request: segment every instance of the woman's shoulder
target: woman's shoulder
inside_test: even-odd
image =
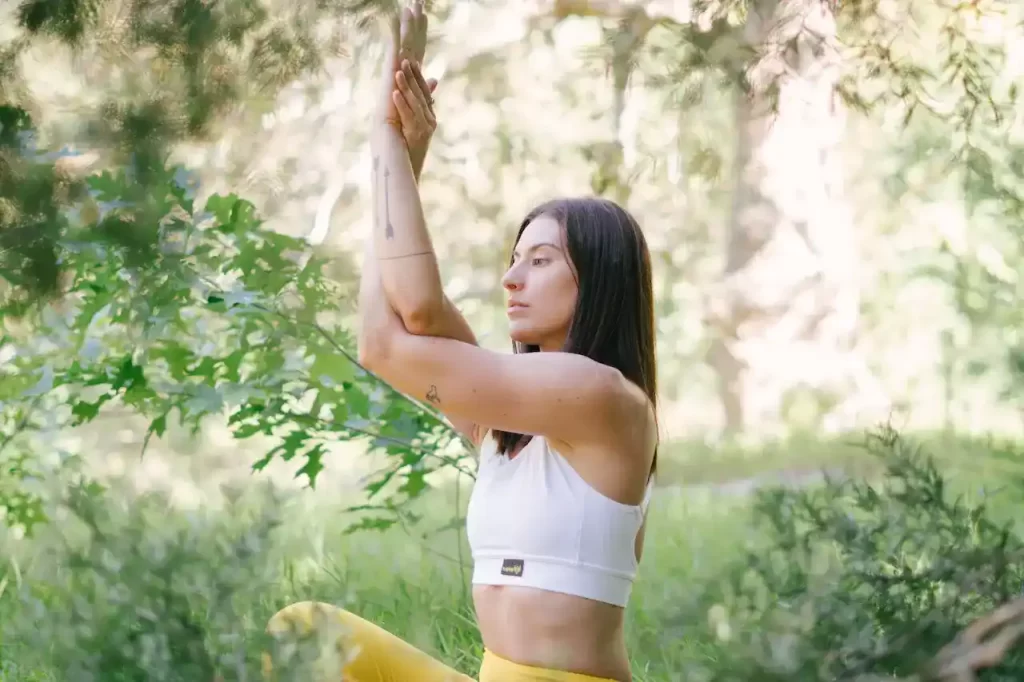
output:
[[[621,378],[620,388],[616,391],[617,413],[614,423],[607,424],[609,434],[614,433],[613,439],[615,449],[624,452],[629,452],[631,461],[637,462],[636,455],[643,453],[641,461],[652,458],[660,439],[656,405],[639,385],[620,374]]]
[[[613,400],[621,417],[629,422],[644,426],[655,420],[656,410],[654,403],[642,387],[625,376],[622,372],[615,370],[615,379],[611,387],[613,394]]]

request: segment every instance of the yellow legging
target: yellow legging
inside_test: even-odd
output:
[[[288,644],[283,641],[286,635],[297,637],[315,636],[320,641],[311,677],[302,677],[310,682],[475,682],[472,678],[451,668],[383,629],[347,611],[327,604],[315,602],[300,602],[284,608],[270,619],[266,629],[286,658]],[[570,672],[537,668],[514,663],[485,650],[478,682],[612,682],[604,679]],[[270,654],[264,654],[264,677],[271,681],[273,673]]]

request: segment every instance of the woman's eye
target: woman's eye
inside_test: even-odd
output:
[[[535,258],[531,261],[533,265],[541,265],[547,262],[548,259],[544,258],[541,258],[537,257],[539,258]]]

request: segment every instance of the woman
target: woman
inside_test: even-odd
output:
[[[485,649],[480,682],[631,681],[624,635],[624,613],[639,560],[657,445],[653,302],[649,253],[641,231],[626,211],[604,199],[555,200],[540,206],[523,219],[502,285],[508,293],[508,314],[515,355],[479,349],[465,321],[443,293],[436,260],[424,222],[407,141],[413,130],[432,129],[431,88],[419,74],[413,35],[424,29],[420,3],[403,13],[403,27],[392,25],[392,45],[373,143],[375,218],[360,289],[361,327],[359,345],[361,362],[401,391],[430,401],[480,449],[479,473],[469,505],[467,530],[474,560],[473,599]],[[352,613],[323,604],[307,602],[286,607],[270,621],[271,634],[310,626],[318,616],[343,626],[358,653],[344,664],[343,679],[361,682],[471,680]]]

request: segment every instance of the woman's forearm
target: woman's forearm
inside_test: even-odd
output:
[[[383,288],[392,307],[400,316],[410,332],[421,334],[436,326],[450,305],[445,299],[437,261],[425,222],[417,185],[407,148],[401,132],[391,125],[381,123],[373,133],[374,204],[376,211],[373,239]]]
[[[359,299],[360,324],[358,338],[359,362],[366,368],[390,377],[396,369],[389,358],[391,347],[397,336],[410,333],[419,335],[442,336],[476,345],[476,339],[462,316],[442,293],[440,311],[423,331],[414,331],[396,311],[393,303],[385,292],[381,271],[396,261],[381,260],[377,252],[378,234],[386,223],[384,201],[374,201],[373,233],[366,241],[363,269],[360,282]],[[480,430],[470,420],[451,418],[453,428],[474,444],[479,445]],[[384,194],[380,175],[375,171],[373,183],[375,196]],[[417,211],[422,215],[417,194],[414,198]],[[416,286],[416,282],[410,278],[407,286]],[[375,170],[380,170],[375,153]],[[436,261],[431,253],[430,259],[436,268]],[[437,286],[440,292],[440,279],[438,275]],[[397,233],[398,229],[393,223],[392,227]],[[404,161],[408,169],[408,157]],[[400,279],[397,284],[402,287]]]
[[[373,237],[369,235],[365,242],[363,265],[359,284],[358,301],[359,324],[357,341],[359,360],[364,366],[372,364],[375,354],[379,354],[387,341],[388,327],[386,322],[388,314],[394,314],[383,290]],[[374,229],[376,224],[376,210],[374,210]]]
[[[409,155],[413,176],[417,186],[422,173],[422,169],[425,163],[426,153],[426,149],[419,149],[415,150],[409,149]]]

